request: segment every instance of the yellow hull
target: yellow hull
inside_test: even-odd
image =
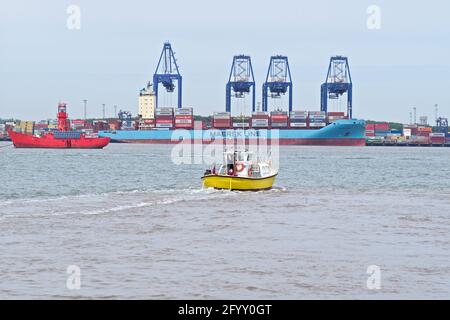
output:
[[[244,191],[254,191],[271,189],[274,183],[277,174],[264,178],[249,178],[228,176],[218,175],[207,175],[202,177],[203,186],[208,188],[223,189],[235,190]]]

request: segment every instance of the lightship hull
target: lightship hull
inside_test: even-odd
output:
[[[130,130],[108,131],[100,131],[99,136],[111,138],[111,142],[128,143],[171,144],[176,144],[183,140],[188,140],[194,143],[200,143],[207,144],[217,140],[234,139],[245,139],[247,144],[258,139],[267,139],[269,145],[275,141],[280,145],[308,145],[331,146],[365,146],[366,142],[365,135],[365,121],[361,120],[339,120],[321,129],[281,129],[277,130],[273,129],[266,130],[260,129],[240,129],[220,130],[216,129],[204,130]]]
[[[41,137],[10,131],[9,135],[13,143],[16,148],[43,148],[66,149],[99,149],[103,148],[109,144],[110,140],[108,137],[100,137],[96,138],[86,137],[83,135],[77,139],[56,139],[53,134],[47,134]]]

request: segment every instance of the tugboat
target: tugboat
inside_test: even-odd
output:
[[[270,160],[261,162],[255,154],[247,151],[229,151],[224,153],[224,162],[216,172],[215,168],[206,170],[202,178],[202,182],[204,187],[208,188],[223,189],[241,191],[254,191],[267,190],[271,189],[273,185],[278,172],[274,169]]]
[[[109,144],[111,138],[105,137],[90,136],[84,133],[77,131],[71,131],[69,122],[66,110],[68,106],[64,103],[58,103],[58,112],[57,116],[58,120],[58,130],[53,132],[49,132],[42,135],[33,135],[16,132],[11,130],[8,133],[13,143],[16,148],[51,148],[66,149],[70,148],[87,149],[99,149],[103,148]]]

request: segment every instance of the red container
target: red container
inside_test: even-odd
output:
[[[227,128],[231,127],[231,120],[214,120],[213,123],[213,127],[218,128]]]
[[[375,124],[366,124],[366,130],[370,130],[374,131],[375,129]]]
[[[167,120],[171,120],[175,117],[168,115],[159,115],[155,117],[157,118],[155,119],[160,120],[158,119]]]
[[[380,124],[375,124],[375,130],[378,131],[386,131],[390,130],[389,123],[378,123]]]
[[[191,129],[193,128],[193,124],[175,124],[175,128],[182,128]]]
[[[79,126],[84,126],[86,121],[81,119],[73,119],[75,120],[71,120],[72,124]]]
[[[430,137],[430,139],[431,143],[436,144],[445,144],[446,140],[446,138],[444,137]]]
[[[193,116],[191,115],[177,115],[176,114],[175,119],[193,119]]]
[[[285,121],[289,118],[285,115],[275,115],[271,116],[271,119],[274,120],[281,120]]]
[[[166,119],[158,119],[160,118],[156,119],[156,123],[159,124],[172,124],[173,122],[173,121],[171,118],[170,120]]]
[[[340,116],[344,117],[345,116],[345,112],[328,112],[328,116]]]

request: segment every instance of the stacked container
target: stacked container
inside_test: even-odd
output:
[[[366,124],[366,128],[365,126],[366,132],[366,137],[375,137],[375,124]]]
[[[409,125],[403,125],[403,134],[406,138],[409,134],[409,137],[417,135],[418,131],[418,127],[417,125],[413,125],[407,124]]]
[[[52,119],[50,120],[49,120],[48,124],[48,128],[51,129],[57,129],[58,125],[58,121],[56,119]]]
[[[374,125],[375,136],[380,137],[385,137],[389,135],[391,133],[389,123],[378,123]]]
[[[6,136],[6,125],[4,124],[0,124],[0,138],[4,138],[2,137]]]
[[[48,124],[45,120],[45,122],[40,122],[35,124],[34,127],[34,133],[37,134],[41,134],[48,130]]]
[[[29,134],[33,134],[34,132],[34,122],[32,121],[21,121],[19,125],[19,131],[23,133]]]
[[[428,145],[430,142],[430,137],[428,136],[420,135],[416,135],[418,136],[413,136],[410,140],[414,143],[421,145]]]
[[[103,120],[95,120],[93,123],[93,132],[98,133],[96,132],[103,131],[109,130],[109,125],[107,121]]]
[[[332,123],[338,120],[346,119],[345,112],[328,112],[328,123]]]
[[[156,117],[155,126],[158,129],[169,129],[173,128],[174,123],[174,119],[173,108],[167,107],[163,107],[165,108],[157,108],[155,113]]]
[[[239,116],[241,117],[237,117],[233,118],[233,128],[240,129],[245,128],[249,128],[250,126],[250,119],[247,117]]]
[[[192,108],[180,108],[175,110],[175,128],[178,128],[193,129],[194,125],[193,110]]]
[[[430,127],[425,127],[419,126],[421,127],[418,127],[417,135],[420,136],[426,136],[424,137],[430,136],[430,133],[432,133],[432,128]]]
[[[287,128],[288,126],[288,113],[283,111],[275,111],[271,112],[271,127],[274,128]]]
[[[155,119],[140,119],[139,124],[138,130],[150,130],[154,128],[155,128]]]
[[[72,129],[76,130],[81,129],[83,129],[85,127],[86,121],[81,119],[73,119],[75,120],[71,120],[71,125]]]
[[[310,111],[309,114],[309,124],[310,128],[321,128],[326,126],[326,119],[327,117],[326,112],[316,111]]]
[[[251,127],[254,128],[268,128],[269,126],[269,114],[265,112],[256,112],[252,113]]]
[[[429,133],[430,143],[437,145],[444,145],[446,142],[446,137],[445,133]]]
[[[109,130],[115,131],[116,130],[120,130],[121,125],[121,121],[118,119],[111,119],[113,120],[109,120],[108,124],[109,126]]]
[[[291,112],[290,113],[290,119],[289,126],[292,128],[307,128],[308,126],[308,112],[306,111],[293,111]]]
[[[221,112],[219,113],[214,113],[213,118],[213,127],[215,128],[226,129],[231,127],[231,116],[229,112]]]

